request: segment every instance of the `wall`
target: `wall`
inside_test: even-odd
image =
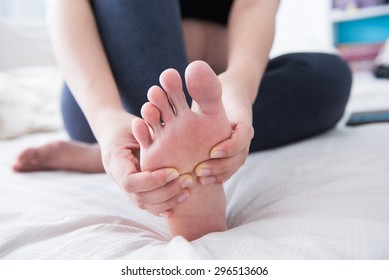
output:
[[[275,56],[281,54],[289,52],[308,51],[317,51],[334,52],[335,50],[332,41],[332,31],[330,18],[331,4],[331,0],[281,0],[281,4],[277,17],[276,35],[271,56]]]
[[[43,18],[45,14],[45,0],[0,0],[0,17],[4,19],[35,19]]]

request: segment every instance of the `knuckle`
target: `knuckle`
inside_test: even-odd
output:
[[[162,205],[160,205],[163,210],[164,211],[172,208],[178,204],[174,198],[172,199],[171,199],[163,203],[160,204]]]
[[[134,193],[134,187],[131,185],[127,183],[123,183],[121,184],[120,184],[127,193]]]
[[[252,139],[253,138],[255,134],[254,129],[253,127],[249,127],[249,133],[248,134],[250,139]]]
[[[177,194],[177,192],[175,188],[170,189],[167,193],[168,195],[167,199],[169,199],[175,197]]]

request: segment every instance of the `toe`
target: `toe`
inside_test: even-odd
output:
[[[180,74],[176,70],[172,69],[168,69],[161,73],[160,82],[163,88],[167,94],[170,101],[177,115],[180,111],[189,110],[189,108],[183,89],[182,80]]]
[[[220,110],[224,110],[221,100],[222,89],[220,81],[216,74],[208,64],[202,61],[193,61],[187,68],[185,74],[187,88],[190,95],[193,99],[198,105],[201,111],[206,114],[218,114]]]
[[[141,110],[141,114],[143,118],[152,129],[154,133],[158,133],[162,127],[161,120],[161,115],[159,109],[151,103],[149,102],[148,102],[143,105]]]
[[[133,134],[135,138],[138,142],[140,146],[142,149],[146,149],[151,145],[153,141],[150,132],[149,128],[145,121],[139,118],[137,118],[133,120],[132,124],[132,128]]]
[[[20,154],[16,162],[13,166],[13,170],[17,172],[21,172],[32,171],[36,169],[38,170],[39,160],[38,153],[37,149],[33,148],[28,148]]]
[[[148,100],[160,111],[160,115],[164,123],[168,122],[175,117],[175,115],[172,107],[165,92],[159,87],[158,86],[154,86],[149,89],[148,94]]]

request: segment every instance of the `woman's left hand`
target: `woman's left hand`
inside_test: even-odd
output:
[[[253,127],[240,123],[232,125],[233,132],[230,138],[220,143],[213,147],[210,153],[211,159],[203,162],[198,165],[195,170],[201,184],[206,185],[214,183],[223,183],[228,180],[231,176],[237,172],[239,168],[243,165],[247,158],[251,141],[254,135]]]

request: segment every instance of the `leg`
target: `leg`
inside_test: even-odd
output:
[[[98,145],[84,115],[66,85],[63,88],[61,100],[61,110],[65,127],[72,141],[57,141],[40,146],[26,149],[19,154],[13,166],[14,171],[19,172],[30,172],[48,170],[62,170],[92,173],[101,173],[105,171],[101,161],[101,153]]]
[[[62,90],[61,101],[61,110],[64,126],[69,136],[72,140],[77,141],[88,143],[96,143],[96,140],[90,127],[83,113],[66,84],[65,84]]]
[[[150,89],[149,94],[150,103],[146,103],[142,109],[142,115],[154,132],[151,134],[146,123],[140,120],[133,123],[134,134],[141,146],[141,164],[142,170],[153,170],[163,167],[178,166],[180,173],[192,173],[197,164],[209,158],[209,152],[213,146],[231,135],[231,128],[223,107],[221,99],[221,85],[215,73],[206,63],[197,61],[189,65],[186,72],[186,81],[188,90],[194,101],[195,106],[190,109],[185,99],[180,76],[175,70],[169,69],[162,73],[160,78],[163,89],[155,86]],[[210,232],[226,230],[225,207],[225,199],[222,185],[216,184],[204,187],[196,180],[191,190],[192,195],[187,202],[174,208],[173,217],[168,221],[173,235],[182,235],[190,241]]]
[[[116,0],[109,1],[103,0],[93,0],[92,4],[101,38],[125,107],[131,113],[140,115],[140,109],[147,100],[146,93],[151,86],[158,83],[158,78],[161,72],[169,68],[174,68],[183,76],[187,64],[187,60],[181,24],[181,17],[178,0],[147,0],[134,0],[130,1]]]
[[[19,172],[30,172],[48,170],[61,170],[91,173],[101,173],[105,171],[101,161],[100,149],[98,145],[72,141],[55,141],[39,147],[29,148],[21,152],[13,166],[14,171]]]
[[[255,135],[250,148],[250,152],[276,147],[315,135],[334,127],[342,116],[349,96],[351,85],[351,72],[346,63],[340,58],[334,55],[321,53],[298,53],[284,55],[271,60],[261,84],[258,97],[253,107]]]
[[[187,63],[181,28],[181,21],[179,9],[179,4],[177,0],[167,0],[163,1],[155,0],[145,1],[141,0],[127,1],[113,0],[115,1],[93,0],[92,5],[102,40],[125,107],[129,112],[139,115],[141,106],[147,101],[146,94],[149,87],[158,82],[158,76],[164,70],[170,67],[177,69],[183,74]],[[61,107],[65,127],[71,139],[76,142],[69,142],[68,145],[55,143],[23,151],[19,156],[14,166],[15,171],[32,171],[52,169],[62,169],[89,172],[90,168],[84,170],[82,165],[74,165],[75,162],[85,162],[85,158],[78,158],[79,154],[92,154],[92,151],[99,152],[93,156],[95,160],[100,153],[94,146],[80,145],[77,141],[96,144],[96,140],[82,112],[69,89],[65,84],[62,92]],[[73,153],[73,161],[59,160],[70,156],[62,153],[62,147],[66,153],[72,145],[75,150],[82,148],[87,149],[87,153]],[[51,158],[57,158],[58,162],[54,166]]]

